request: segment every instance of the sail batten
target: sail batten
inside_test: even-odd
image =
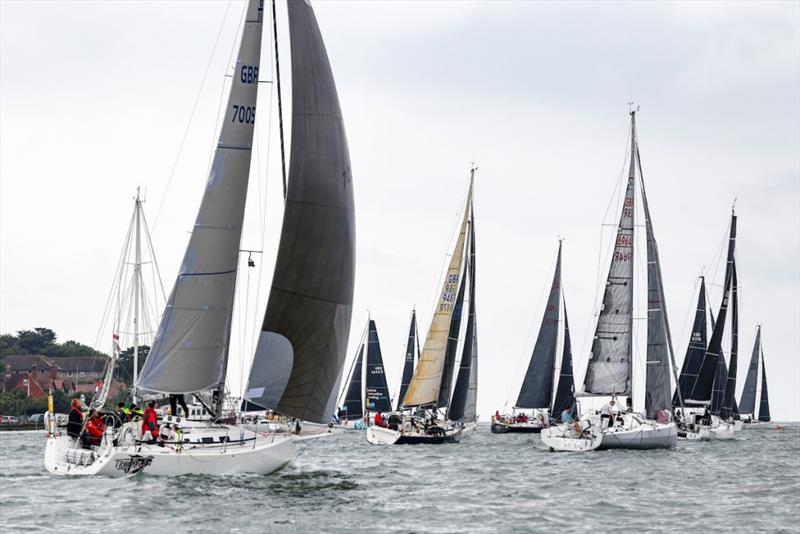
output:
[[[140,375],[137,389],[160,393],[189,393],[212,389],[223,390],[225,381],[241,234],[247,190],[255,118],[261,43],[263,6],[260,0],[250,0],[246,8],[245,22],[220,135],[203,196],[177,279],[171,292],[150,352]]]
[[[308,2],[288,1],[292,83],[292,123],[289,173],[282,230],[271,290],[245,396],[254,403],[307,421],[328,422],[333,415],[335,400],[334,390],[341,374],[350,329],[355,269],[355,221],[352,176],[348,146],[336,87],[327,54],[312,7]]]

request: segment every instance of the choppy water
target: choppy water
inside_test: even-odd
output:
[[[555,454],[542,449],[539,438],[529,435],[491,435],[486,427],[465,436],[460,445],[372,447],[358,431],[309,442],[292,464],[270,476],[243,475],[222,477],[190,476],[167,478],[141,474],[124,479],[52,477],[42,467],[45,438],[42,432],[0,432],[0,532],[28,531],[139,532],[361,532],[504,532],[549,531],[706,532],[739,531],[800,532],[800,425],[788,425],[783,431],[770,428],[745,429],[736,442],[682,443],[673,451],[606,451],[583,454]]]

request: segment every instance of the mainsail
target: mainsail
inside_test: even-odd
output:
[[[445,355],[458,291],[460,285],[466,232],[469,220],[472,198],[473,180],[471,179],[461,227],[450,261],[441,293],[423,348],[418,365],[403,401],[403,407],[434,406],[438,400],[443,376]]]
[[[712,334],[697,377],[688,400],[695,403],[707,403],[711,401],[712,389],[717,368],[717,362],[722,352],[722,340],[728,305],[729,290],[731,283],[736,234],[736,215],[732,213],[731,222],[723,296],[716,324],[713,326]]]
[[[467,323],[458,374],[456,382],[448,412],[448,419],[455,421],[462,420],[470,422],[476,420],[477,372],[477,351],[476,328],[475,267],[475,237],[474,210],[471,217],[467,268],[469,281],[469,303]]]
[[[591,353],[584,382],[585,393],[597,395],[631,395],[632,347],[633,266],[634,238],[634,203],[636,167],[635,160],[635,115],[632,111],[631,153],[630,170],[610,267],[593,341]]]
[[[550,408],[552,399],[559,324],[561,289],[561,242],[559,242],[556,264],[548,300],[532,355],[515,406],[517,408]]]
[[[415,360],[415,353],[418,353],[416,311],[413,309],[411,320],[402,376],[400,390],[397,401],[397,409],[399,410],[406,393],[409,384],[413,376]]]
[[[689,399],[700,370],[707,347],[707,316],[705,278],[700,276],[701,282],[695,318],[686,354],[683,363],[679,380],[680,399]],[[676,389],[672,402],[675,407],[679,406],[679,395]]]
[[[241,235],[248,182],[255,117],[262,30],[263,0],[250,0],[246,9],[246,17],[228,101],[216,150],[205,190],[178,276],[170,295],[151,349],[138,381],[137,389],[162,393],[188,393],[211,389],[220,390],[224,388]]]
[[[714,415],[721,415],[722,411],[728,374],[728,370],[723,350],[720,346],[719,355],[717,361],[712,388],[712,392],[710,410]],[[713,332],[715,325],[715,320],[711,311],[711,327]]]
[[[755,341],[746,377],[739,407],[741,413],[756,416],[755,406],[757,387],[757,382],[759,366],[759,360],[761,349],[761,327],[760,324],[757,328]]]
[[[442,377],[437,406],[443,408],[448,406],[452,387],[452,381],[455,369],[455,363],[462,317],[464,296],[466,289],[466,270],[462,277],[454,308],[447,341]]]
[[[367,349],[367,360],[365,394],[365,410],[372,411],[384,412],[391,411],[391,402],[385,374],[378,335],[376,325],[374,320],[370,319],[368,328]]]
[[[550,414],[557,416],[565,410],[575,412],[577,408],[576,401],[574,394],[575,390],[573,372],[571,344],[566,307],[564,302],[564,336],[562,357],[557,389]]]
[[[762,422],[769,422],[771,419],[768,396],[767,381],[764,358],[762,352],[761,366],[762,376],[760,402],[758,420]]]
[[[344,407],[345,413],[344,418],[347,420],[355,420],[363,417],[362,380],[362,366],[364,351],[363,344],[360,348],[355,364],[354,364],[350,381],[344,400]]]
[[[350,327],[355,267],[355,217],[349,152],[336,88],[325,48],[312,7],[308,2],[290,1],[288,5],[292,71],[292,119],[290,165],[282,231],[268,305],[254,357],[245,397],[254,403],[305,420],[326,423],[333,414],[335,399],[333,393],[343,364]]]

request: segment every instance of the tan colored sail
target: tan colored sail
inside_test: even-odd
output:
[[[438,399],[444,365],[445,352],[457,294],[459,288],[466,231],[472,204],[472,181],[468,194],[463,220],[437,306],[431,323],[420,359],[403,401],[403,407],[427,406],[436,403]]]

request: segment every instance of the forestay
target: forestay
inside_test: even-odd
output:
[[[187,393],[224,387],[241,234],[250,166],[257,97],[263,14],[262,0],[250,0],[246,9],[246,19],[227,105],[224,109],[222,126],[212,165],[196,220],[180,267],[179,274],[171,292],[152,347],[138,381],[138,389],[162,393]]]
[[[249,379],[246,397],[255,403],[304,420],[327,423],[333,414],[335,401],[333,393],[342,369],[350,327],[355,267],[355,221],[352,178],[348,148],[338,96],[324,44],[311,6],[308,2],[289,1],[288,8],[292,69],[292,126],[289,176],[282,231],[269,300]]]

